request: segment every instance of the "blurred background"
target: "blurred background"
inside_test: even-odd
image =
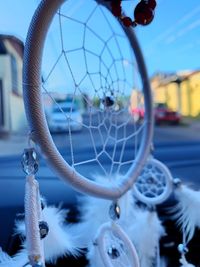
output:
[[[185,123],[193,121],[194,117],[198,119],[200,111],[200,103],[199,99],[200,91],[199,53],[200,47],[199,33],[200,29],[200,22],[199,18],[200,8],[199,0],[185,1],[168,1],[158,0],[154,19],[152,23],[146,27],[138,26],[135,30],[141,46],[145,58],[153,93],[154,103],[160,108],[156,110],[156,116],[158,124],[163,121],[172,121],[179,123],[183,116]],[[40,2],[37,0],[24,1],[26,0],[15,1],[9,0],[1,3],[0,18],[0,89],[0,106],[1,110],[0,114],[0,135],[4,136],[8,134],[17,133],[25,130],[27,125],[23,108],[23,102],[21,97],[22,91],[22,65],[23,49],[26,36],[30,21],[35,9]],[[133,92],[130,96],[131,98],[130,109],[135,119],[142,118],[144,109],[139,96],[140,92]],[[137,1],[122,1],[123,8],[130,17],[133,17],[133,11]],[[77,12],[85,6],[85,0],[78,0],[75,5],[70,7],[68,13],[72,14]],[[53,58],[56,54],[56,46],[55,37],[50,38],[48,55]],[[56,94],[63,93],[63,88],[55,82],[54,90]],[[80,103],[83,109],[84,103]],[[166,111],[166,117],[162,117]],[[177,113],[170,113],[170,110]]]
[[[193,151],[191,144],[200,140],[199,134],[200,126],[200,69],[199,65],[200,35],[200,5],[198,0],[186,1],[158,0],[153,21],[149,26],[136,26],[135,31],[140,43],[146,63],[153,95],[155,127],[153,143],[157,146],[165,144],[179,145],[178,151],[189,149]],[[36,0],[27,1],[23,0],[18,1],[8,0],[1,3],[0,16],[0,148],[1,157],[19,155],[27,141],[28,126],[25,114],[22,93],[22,66],[24,46],[29,25],[33,14],[40,1]],[[101,109],[102,101],[102,96],[96,94],[92,95],[86,80],[82,83],[81,94],[77,94],[73,101],[73,78],[65,80],[65,64],[61,60],[59,68],[50,68],[60,57],[60,47],[58,46],[59,32],[55,22],[50,30],[45,49],[45,60],[43,64],[44,68],[42,80],[49,87],[42,92],[47,120],[54,139],[58,146],[66,152],[70,145],[66,148],[63,144],[63,130],[66,130],[66,122],[60,123],[59,110],[55,107],[53,99],[60,103],[64,101],[68,103],[65,109],[66,113],[71,110],[72,121],[75,120],[79,122],[72,125],[76,143],[79,147],[79,138],[89,138],[82,124],[89,125],[88,112],[92,102],[94,114],[97,107]],[[121,119],[126,118],[125,113],[131,116],[132,123],[142,124],[145,112],[143,96],[137,71],[133,74],[134,84],[117,98],[115,110],[122,110]],[[75,4],[69,1],[66,12],[67,16],[73,16],[77,19],[87,13],[87,7],[84,0],[78,0]],[[80,42],[80,35],[78,27],[71,22],[70,27],[67,28],[66,35],[71,37],[72,45]],[[123,46],[124,59],[122,64],[128,78],[132,75],[131,65],[128,59],[128,48],[124,41]],[[133,11],[138,1],[126,0],[121,3],[127,15],[133,18]],[[81,75],[81,56],[71,56],[70,63],[79,76]],[[96,31],[107,36],[102,20],[98,20],[98,12],[96,18]],[[88,41],[86,45],[98,47],[98,41],[88,35]],[[95,64],[95,58],[89,57],[88,63]],[[192,156],[187,157],[196,159],[197,153],[193,152]],[[97,120],[97,115],[93,115],[93,121]],[[94,140],[99,140],[98,135],[95,134]],[[71,49],[66,41],[67,49]],[[94,82],[98,85],[97,78]],[[185,146],[189,143],[189,148]],[[69,106],[73,103],[73,107]]]
[[[66,72],[66,60],[60,61],[63,52],[58,45],[59,26],[55,22],[49,33],[45,49],[44,71],[42,72],[43,92],[43,99],[47,121],[54,141],[64,158],[84,175],[90,178],[97,169],[95,163],[107,173],[120,170],[119,166],[123,161],[126,172],[138,150],[137,150],[144,124],[145,110],[141,82],[136,66],[127,59],[130,55],[126,42],[121,42],[123,59],[120,59],[120,66],[115,59],[116,68],[121,68],[124,73],[117,82],[121,81],[126,77],[131,83],[127,83],[123,91],[113,98],[110,88],[106,88],[107,95],[97,93],[95,89],[102,85],[113,84],[117,81],[107,79],[107,72],[113,73],[109,68],[101,69],[104,78],[103,82],[88,80],[81,79],[81,66],[86,60],[77,54],[70,53],[71,46],[67,47],[66,55],[71,54],[68,59],[75,75],[69,79]],[[200,57],[200,0],[166,0],[157,0],[154,19],[149,26],[136,26],[135,32],[139,41],[146,63],[152,91],[155,123],[152,154],[168,166],[173,176],[181,178],[185,183],[193,185],[196,189],[200,188]],[[29,25],[33,14],[40,1],[36,0],[7,0],[1,2],[0,7],[0,196],[2,225],[0,229],[8,229],[0,234],[0,244],[6,250],[14,253],[14,242],[11,237],[16,213],[23,211],[24,184],[24,174],[20,166],[21,157],[23,150],[27,145],[28,125],[25,114],[22,91],[22,75],[24,46]],[[42,194],[53,204],[63,202],[67,207],[76,203],[74,191],[69,187],[65,187],[52,170],[47,166],[44,158],[40,158],[40,165],[38,175]],[[79,14],[86,15],[90,0],[67,1],[68,7],[66,14],[75,18],[67,29],[67,33],[73,45],[77,43],[83,48],[78,28],[73,22],[77,22]],[[107,32],[97,14],[93,18],[96,24],[95,34],[91,31],[93,36],[87,35],[87,49],[91,52],[93,48],[98,49],[97,37],[98,33],[106,36]],[[133,10],[139,0],[123,0],[122,6],[128,16],[133,17]],[[87,74],[93,77],[100,73],[99,69],[91,70],[89,65],[96,67],[94,53],[88,56]],[[111,112],[112,118],[108,119],[105,115],[106,106],[115,106]],[[75,94],[73,77],[79,78],[78,88],[80,93]],[[109,61],[109,54],[101,56],[101,61]],[[90,26],[88,22],[88,28],[93,26],[92,20]],[[58,60],[62,67],[57,67]],[[61,115],[57,103],[62,110]],[[115,54],[115,48],[111,54]],[[113,144],[117,140],[117,145]]]

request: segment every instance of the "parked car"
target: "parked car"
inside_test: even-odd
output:
[[[55,104],[54,104],[50,113],[48,117],[48,122],[49,128],[51,132],[68,131],[69,129],[72,131],[80,131],[82,128],[82,124],[83,120],[82,115],[80,111],[76,105],[72,102],[62,102],[64,103],[59,103],[59,106]]]
[[[157,103],[154,108],[154,113],[155,123],[158,125],[162,123],[177,124],[179,124],[181,120],[181,115],[179,112],[172,110],[168,107],[166,103]],[[137,122],[143,120],[144,118],[145,111],[143,106],[138,106],[140,107],[133,108],[131,111],[131,113],[135,122]]]
[[[136,107],[131,110],[131,114],[133,117],[134,122],[136,122],[140,121],[144,119],[144,112],[145,114],[144,108],[143,106],[139,106],[137,107]]]
[[[176,111],[172,110],[168,107],[166,103],[157,103],[154,109],[154,112],[155,122],[157,125],[162,123],[179,124],[181,119],[181,114]]]

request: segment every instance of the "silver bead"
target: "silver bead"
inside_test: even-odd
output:
[[[39,165],[38,161],[37,154],[34,148],[27,148],[29,149],[24,149],[24,153],[23,153],[21,162],[23,170],[27,175],[35,174],[38,170],[38,165]]]
[[[120,218],[120,208],[117,202],[113,202],[110,207],[109,212],[110,217],[112,220],[116,220]]]
[[[44,221],[40,221],[39,223],[40,237],[42,240],[44,238],[48,235],[49,229],[48,223]]]
[[[173,181],[174,186],[178,188],[179,187],[182,185],[182,182],[180,178],[175,178]]]
[[[116,247],[115,246],[111,246],[110,249],[109,247],[107,252],[111,259],[118,259],[116,258],[120,257],[120,253]]]

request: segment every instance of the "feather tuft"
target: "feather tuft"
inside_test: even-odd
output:
[[[93,240],[96,235],[97,231],[101,225],[109,221],[110,221],[109,211],[112,201],[110,200],[102,199],[89,196],[83,196],[79,198],[79,204],[80,202],[79,208],[81,216],[81,222],[75,226],[75,232],[79,234],[79,247],[87,247]],[[117,223],[124,228],[128,226],[130,221],[134,220],[135,215],[134,214],[134,208],[133,210],[134,201],[131,190],[123,196],[118,200],[118,205],[119,203],[121,213],[120,218]],[[107,178],[99,176],[95,176],[95,181],[102,184],[106,184],[110,183],[112,185],[115,183],[119,182],[120,177],[112,178],[114,177]]]
[[[196,267],[192,264],[188,263],[186,259],[184,258],[186,257],[184,257],[180,259],[180,263],[183,264],[179,267]]]
[[[21,267],[26,265],[26,267],[31,267],[31,265],[27,265],[29,261],[27,255],[27,253],[25,249],[22,249],[22,250],[15,255],[16,256],[11,257],[7,254],[1,250],[0,251],[0,267]]]
[[[3,251],[1,247],[0,248],[0,263],[12,261],[12,259],[8,254]]]
[[[55,207],[46,207],[42,211],[42,220],[46,221],[49,227],[49,231],[48,235],[44,239],[44,248],[45,260],[46,262],[55,263],[58,258],[69,254],[78,257],[81,250],[77,248],[76,243],[77,238],[71,230],[71,227],[65,223],[67,211],[65,210],[61,210]],[[24,236],[25,234],[25,225],[23,221],[18,221],[16,225],[16,232]],[[26,242],[24,242],[24,246],[26,249]]]
[[[197,211],[200,209],[200,191],[195,191],[184,185],[180,185],[175,192],[175,194],[178,200],[178,204],[176,205],[175,209],[171,210],[176,213],[172,217],[177,220],[178,225],[180,225],[184,234],[185,234],[186,243],[188,243],[193,237],[195,230],[196,227],[200,228],[200,217]]]
[[[140,266],[143,267],[150,267],[154,266],[155,262],[155,260],[157,257],[157,253],[159,253],[159,241],[161,237],[165,234],[165,231],[158,217],[156,212],[153,212],[146,210],[137,209],[137,215],[135,219],[136,220],[132,220],[132,223],[128,230],[128,234],[132,241],[134,243],[139,255],[138,254],[140,261]]]
[[[130,190],[118,200],[121,212],[120,218],[117,222],[128,235],[135,246],[140,258],[141,267],[151,267],[155,261],[160,238],[165,232],[163,227],[157,216],[156,212],[151,212],[144,209],[141,209],[136,206],[131,190]],[[75,229],[80,232],[79,246],[84,246],[88,248],[88,252],[87,256],[91,266],[100,267],[104,266],[99,254],[96,248],[93,244],[94,239],[99,228],[104,223],[110,221],[109,210],[112,201],[90,197],[89,196],[80,198],[81,206],[80,212],[82,216],[82,221]],[[120,177],[115,177],[107,178],[98,176],[95,180],[102,183],[111,184],[119,182]]]

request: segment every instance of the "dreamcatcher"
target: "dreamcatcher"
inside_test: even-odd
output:
[[[143,167],[149,153],[153,129],[153,115],[150,88],[145,66],[139,46],[131,26],[138,24],[148,25],[153,18],[153,10],[156,5],[155,1],[142,1],[136,6],[134,14],[134,23],[130,18],[125,16],[121,8],[121,1],[89,1],[80,8],[71,1],[56,0],[52,1],[43,0],[34,14],[28,33],[24,54],[24,66],[23,79],[25,107],[30,129],[31,140],[39,146],[46,160],[60,178],[82,193],[109,201],[109,206],[112,214],[107,221],[101,223],[93,239],[92,250],[96,253],[106,266],[140,266],[133,240],[128,238],[128,234],[122,226],[129,224],[128,218],[121,215],[123,212],[134,213],[135,203],[127,211],[124,204],[124,199],[132,201],[132,186]],[[23,266],[45,266],[45,261],[51,261],[64,254],[77,254],[78,248],[82,246],[70,232],[63,223],[63,213],[48,206],[42,210],[38,183],[35,178],[37,167],[36,151],[31,147],[24,151],[23,160],[24,169],[27,175],[25,205],[26,242],[20,256],[23,260]],[[48,127],[47,110],[43,105],[45,101],[57,107],[65,120],[68,130],[68,139],[70,148],[71,160],[65,159]],[[72,87],[62,103],[70,100],[71,105],[76,105],[81,96],[87,108],[87,120],[77,121],[72,117],[73,107],[67,115],[52,89]],[[83,154],[81,161],[76,159],[76,141],[73,135],[73,124],[80,125],[89,133],[89,140],[92,155],[89,159]],[[145,112],[144,121],[139,125],[135,125],[129,112],[130,103],[128,95],[133,91],[137,94],[137,100],[144,104]],[[114,176],[114,180],[110,179],[111,183],[103,183],[81,174],[81,168],[89,163],[93,164],[93,169],[101,171],[107,178]],[[59,249],[50,249],[54,241],[50,238],[52,231],[52,216],[54,216],[56,226],[54,236],[58,237]],[[11,259],[2,252],[1,266],[5,265],[5,257],[8,266],[17,265],[16,258]],[[52,48],[52,32],[59,43],[53,47],[56,56],[51,56],[51,49],[47,48],[49,38]],[[133,143],[130,158],[124,160],[124,151]],[[19,224],[20,233],[24,232],[24,223]],[[109,162],[109,166],[104,166],[105,161]],[[64,73],[64,79],[58,72]],[[137,225],[133,223],[131,231]],[[158,222],[160,233],[162,228]]]
[[[54,0],[44,0],[37,9],[30,26],[25,49],[24,62],[24,97],[27,116],[30,124],[31,139],[40,146],[43,154],[58,176],[79,191],[91,195],[81,209],[85,219],[82,223],[70,228],[64,223],[66,212],[55,208],[46,206],[42,204],[39,192],[39,186],[35,176],[37,169],[37,152],[34,145],[25,150],[23,157],[24,169],[27,175],[25,204],[26,222],[18,223],[18,232],[27,237],[22,250],[13,258],[0,251],[0,266],[44,266],[46,262],[54,262],[58,257],[69,254],[78,255],[80,248],[88,247],[89,251],[87,256],[92,266],[137,266],[148,267],[155,263],[155,255],[157,254],[156,265],[161,266],[165,264],[159,259],[159,239],[164,234],[164,230],[154,210],[138,208],[133,196],[151,207],[160,203],[167,199],[171,192],[173,183],[169,170],[160,162],[149,155],[153,126],[153,116],[150,89],[143,58],[132,28],[139,24],[146,25],[152,21],[156,4],[155,0],[141,1],[136,5],[133,19],[125,15],[122,9],[123,1],[87,1],[87,5],[80,6],[72,1]],[[186,195],[187,188],[181,191],[179,186],[176,191],[179,199],[178,216],[183,227],[185,236],[179,248],[182,266],[190,266],[186,261],[187,244],[193,235],[194,228],[199,225],[197,216],[191,216]],[[49,132],[48,109],[43,106],[44,102],[56,106],[67,123],[70,157],[63,156],[56,139]],[[87,120],[77,121],[72,116],[73,108],[66,114],[55,91],[59,89],[63,92],[68,91],[68,99],[64,96],[65,102],[70,99],[70,103],[76,106],[81,96],[87,109]],[[73,134],[73,124],[77,124],[83,128],[83,140],[90,146],[90,158],[84,157],[80,160],[76,155],[81,142]],[[144,121],[139,124],[134,122],[129,112],[131,103],[128,96],[132,90],[135,94],[132,100],[144,106],[145,112]],[[79,227],[79,232],[95,221],[88,209],[94,201],[92,208],[98,218],[96,225],[87,237],[74,234]],[[89,164],[93,164],[93,172],[99,172],[109,180],[94,179],[94,175],[81,171]],[[126,159],[125,154],[127,147],[131,148],[130,156]],[[95,204],[101,201],[101,209],[97,212]],[[91,137],[85,141],[85,131]],[[195,204],[195,193],[190,192]],[[141,227],[146,230],[140,235]],[[56,39],[60,45],[54,44]],[[147,220],[149,225],[148,230],[146,226]],[[149,241],[148,246],[146,240],[147,236]]]
[[[150,206],[159,204],[166,200],[172,191],[172,177],[165,165],[152,157],[148,157],[152,134],[152,112],[150,92],[143,59],[133,32],[130,27],[139,24],[147,25],[152,19],[156,1],[141,1],[136,7],[133,20],[123,14],[121,1],[97,1],[98,5],[93,1],[87,1],[88,11],[86,19],[79,14],[72,15],[72,1],[67,1],[68,7],[60,7],[64,1],[56,1],[52,2],[43,1],[36,12],[31,25],[25,50],[24,73],[24,84],[25,104],[30,125],[31,139],[39,145],[47,160],[60,177],[68,182],[79,191],[108,200],[102,200],[106,206],[106,215],[101,216],[90,240],[88,257],[92,266],[103,263],[107,266],[123,266],[124,262],[138,267],[138,262],[145,267],[151,265],[155,255],[155,248],[159,256],[159,249],[158,242],[164,231],[154,211],[137,209],[129,189],[133,188],[133,195],[139,200]],[[27,194],[32,198],[26,197],[26,230],[23,222],[17,225],[19,233],[26,236],[26,241],[21,252],[13,258],[1,251],[0,266],[43,266],[45,261],[54,261],[57,257],[67,254],[78,255],[79,247],[88,246],[88,240],[78,240],[64,222],[65,212],[52,207],[41,207],[38,183],[34,176],[37,169],[36,150],[30,147],[24,153],[24,168],[27,175]],[[73,88],[71,101],[75,104],[77,92],[82,95],[89,112],[89,122],[80,122],[85,130],[89,132],[91,138],[90,142],[94,156],[89,159],[84,158],[81,162],[76,161],[75,140],[69,126],[69,133],[71,160],[71,167],[66,163],[53,142],[43,110],[40,86],[42,77],[42,89],[59,109],[68,123],[72,120],[72,116],[65,114],[56,98],[51,92],[59,68],[63,69],[63,64],[67,69],[66,74],[68,81]],[[190,204],[198,206],[198,193],[182,186],[175,190],[179,200],[177,218],[183,229],[183,243],[178,246],[181,256],[180,263],[184,266],[193,266],[186,261],[187,244],[193,236],[195,227],[199,226],[198,218]],[[128,106],[125,91],[135,87],[141,87],[140,94],[138,98],[145,107],[145,121],[139,126],[134,124],[130,133],[127,125],[133,122],[126,111]],[[78,173],[80,166],[90,163],[94,164],[94,169],[100,169],[107,178],[113,175],[114,179],[110,178],[111,183],[101,183],[102,178],[96,181],[88,180]],[[48,59],[49,50],[46,46],[47,38],[51,33],[50,22],[54,16],[53,22],[57,19],[57,27],[53,28],[60,42],[60,51],[55,58]],[[75,30],[78,24],[83,30],[82,39],[77,39],[79,45],[73,48],[75,41],[71,44],[64,39],[64,23],[69,23]],[[143,242],[150,232],[145,233],[145,238],[139,234],[143,222],[144,227],[147,222],[152,223],[149,229],[154,234],[147,239],[152,241],[148,246]],[[133,156],[127,161],[123,161],[124,151],[131,143],[135,143]],[[85,68],[85,72],[76,71],[77,66],[73,64],[74,58],[76,52],[81,65]],[[82,88],[88,84],[92,93],[92,97],[88,98]],[[60,245],[51,247],[54,242],[51,235],[53,228]],[[119,25],[111,17],[106,8],[110,10],[123,26],[118,30]],[[97,132],[102,148],[95,146],[94,132]],[[109,35],[101,37],[100,33],[105,26],[109,28]],[[106,23],[101,25],[95,24],[100,14]],[[104,168],[102,156],[110,163],[110,168]],[[113,144],[112,154],[107,153],[107,145]],[[90,40],[91,35],[96,41],[96,46],[92,47]],[[48,66],[46,73],[40,72],[41,66]],[[122,97],[124,107],[119,109]],[[118,145],[121,150],[121,154],[117,155]],[[133,217],[135,222],[129,223]],[[29,218],[35,218],[34,223]],[[89,224],[90,219],[84,219]],[[122,128],[123,135],[119,136]],[[73,38],[68,31],[67,35]],[[86,203],[91,205],[91,200]],[[128,209],[126,203],[130,203]],[[113,210],[111,216],[109,210]],[[96,100],[99,104],[95,105]]]
[[[169,170],[163,163],[157,160],[151,155],[150,155],[146,162],[144,167],[133,186],[133,194],[135,198],[146,205],[150,211],[149,220],[151,222],[151,216],[155,216],[153,213],[156,205],[163,203],[171,194],[173,189],[173,179]],[[155,260],[155,266],[160,266],[162,260],[164,265],[164,260],[160,258],[160,245],[159,243],[160,237],[164,235],[164,232],[155,227],[154,232],[155,237],[153,240],[155,241],[152,243],[153,247],[152,258],[156,259]],[[154,222],[154,225],[159,224],[159,220],[157,218],[158,222]]]
[[[182,243],[178,245],[178,250],[181,256],[180,261],[181,267],[193,267],[194,265],[187,262],[186,255],[189,251],[187,247],[188,244],[194,236],[195,229],[199,227],[199,216],[197,212],[200,203],[199,202],[200,197],[199,195],[199,191],[195,191],[191,189],[187,186],[182,184],[181,180],[177,178],[173,179],[169,170],[165,165],[151,156],[147,161],[146,164],[134,185],[133,193],[138,200],[144,203],[148,206],[151,207],[155,205],[160,204],[168,198],[173,191],[177,199],[178,203],[171,211],[174,214],[172,218],[176,220],[178,224],[181,228],[183,238]]]
[[[10,257],[2,251],[0,253],[0,266],[3,267],[27,267],[32,266],[37,267],[41,267],[45,266],[45,262],[51,263],[55,263],[58,257],[62,257],[64,255],[69,255],[78,256],[80,251],[77,247],[76,240],[77,238],[75,234],[70,233],[70,227],[66,224],[65,220],[67,212],[52,206],[47,206],[44,199],[41,198],[39,190],[39,184],[35,177],[35,175],[38,170],[39,162],[37,156],[37,150],[29,143],[29,148],[25,149],[22,158],[22,167],[27,176],[26,175],[25,198],[25,221],[16,221],[16,226],[15,233],[25,238],[22,245],[23,248],[13,257]]]
[[[168,168],[161,162],[150,156],[145,165],[141,173],[137,179],[135,185],[134,183],[133,192],[136,198],[142,202],[148,205],[155,205],[159,204],[163,202],[169,197],[172,192],[173,186],[173,179],[171,174]]]

